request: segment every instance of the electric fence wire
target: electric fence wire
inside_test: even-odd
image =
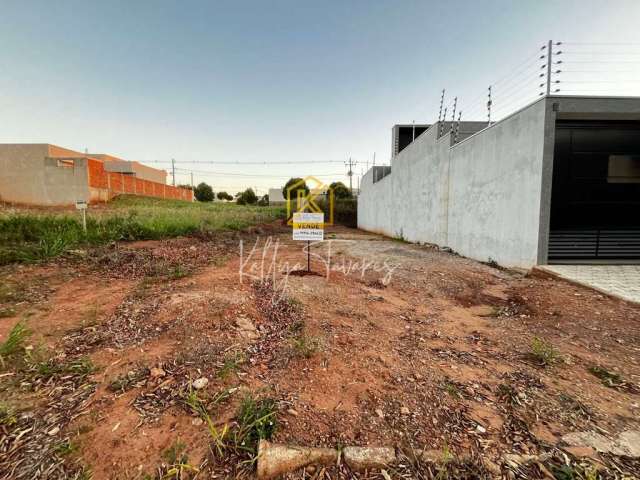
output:
[[[583,94],[638,95],[640,91],[640,43],[613,42],[609,43],[585,42],[566,42],[562,45],[570,45],[568,49],[562,52],[563,56],[562,64],[558,75],[560,90],[560,94],[579,95]],[[592,88],[601,86],[604,88]],[[603,46],[607,50],[602,50]]]
[[[512,92],[517,91],[530,85],[535,86],[539,72],[539,65],[545,55],[541,55],[540,48],[534,52],[528,55],[525,59],[508,70],[508,72],[489,85],[492,87],[491,97],[493,106],[498,102],[502,102],[506,95]],[[465,117],[470,119],[484,113],[487,108],[487,91],[467,104],[463,103],[465,110]],[[500,116],[492,116],[497,120]]]

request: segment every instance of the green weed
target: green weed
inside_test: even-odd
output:
[[[73,453],[78,449],[78,445],[74,442],[66,440],[56,445],[54,449],[57,454],[61,456],[65,456],[69,455]]]
[[[457,385],[449,381],[445,381],[443,384],[444,389],[451,397],[456,398],[462,398],[462,395]]]
[[[625,383],[621,376],[617,373],[608,371],[608,370],[601,366],[592,366],[588,368],[589,372],[601,380],[602,384],[608,387],[613,388],[617,388],[625,385]]]
[[[319,351],[321,344],[320,340],[314,337],[308,336],[305,334],[301,334],[291,339],[291,343],[292,349],[295,357],[302,358],[310,358]]]
[[[236,433],[236,447],[255,456],[258,443],[261,439],[269,440],[275,432],[277,428],[277,409],[276,402],[272,399],[267,398],[263,399],[256,399],[252,396],[248,395],[243,400],[236,415],[236,420],[238,424],[238,430]]]
[[[15,409],[7,404],[3,403],[0,403],[0,425],[3,426],[10,427],[16,424],[18,420]]]
[[[75,359],[69,362],[59,362],[52,359],[36,363],[33,366],[37,375],[45,380],[56,376],[73,375],[81,377],[85,377],[95,371],[95,367],[89,357],[82,357],[84,358]]]
[[[548,342],[538,337],[534,337],[531,342],[531,348],[530,355],[536,362],[544,366],[549,366],[557,363],[560,359],[559,352]]]
[[[190,387],[189,391],[184,400],[187,406],[195,413],[204,420],[210,435],[214,452],[220,459],[228,448],[227,435],[230,427],[226,424],[219,429],[212,420],[209,413],[209,409],[214,407],[229,398],[230,394],[229,390],[225,390],[219,393],[208,402],[208,405],[199,397],[198,392]]]
[[[218,377],[224,380],[230,375],[236,372],[241,366],[245,361],[244,355],[240,352],[235,352],[235,353],[228,355],[224,358],[224,362],[217,374]]]
[[[19,322],[13,327],[4,343],[0,344],[0,363],[3,367],[6,361],[15,356],[21,351],[23,350],[25,342],[32,333],[30,329],[27,328],[23,321]]]
[[[403,243],[409,243],[407,239],[405,237],[403,231],[403,229],[400,229],[399,233],[396,233],[396,235],[392,237],[392,240]]]
[[[198,469],[188,463],[188,457],[186,453],[186,445],[178,439],[168,449],[163,452],[162,457],[166,461],[167,465],[162,474],[161,479],[173,479],[178,480],[185,479],[191,473],[199,473]]]
[[[182,265],[178,265],[171,269],[170,268],[169,276],[170,278],[175,280],[183,278],[189,275],[191,273],[186,269],[181,266]]]

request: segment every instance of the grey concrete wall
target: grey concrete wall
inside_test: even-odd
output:
[[[53,206],[72,205],[77,200],[89,201],[89,192],[86,160],[82,159],[74,160],[73,166],[62,166],[59,159],[51,157],[49,151],[49,144],[0,144],[0,151],[0,201],[30,205],[48,205]]]
[[[450,122],[434,125],[393,159],[391,174],[373,184],[370,170],[362,180],[358,208],[358,223],[360,228],[393,236],[402,236],[409,241],[434,243],[448,246],[463,255],[480,260],[494,259],[502,265],[528,268],[534,265],[546,263],[547,257],[556,119],[615,120],[640,120],[640,98],[620,97],[553,96],[538,100],[487,128],[483,122],[462,122],[457,144],[452,146],[449,133],[438,138],[439,131],[450,132]]]
[[[450,247],[462,255],[481,260],[493,259],[506,266],[529,267],[538,263],[543,159],[543,150],[545,143],[545,101],[541,100],[488,128],[484,122],[462,122],[459,135],[463,140],[453,146],[449,122],[434,125],[394,158],[392,164],[392,173],[374,184],[371,170],[361,179],[361,192],[358,204],[358,224],[360,228],[416,242],[432,243]]]
[[[482,260],[494,259],[501,264],[510,266],[529,267],[538,263],[538,251],[545,128],[545,101],[543,99],[453,146],[450,153],[448,246],[462,255]]]
[[[448,134],[438,139],[438,125],[434,124],[393,159],[392,172],[374,184],[372,169],[361,180],[358,202],[358,224],[361,228],[394,237],[401,237],[409,241],[420,242],[444,243],[446,239],[446,200],[448,165],[446,153],[450,146],[450,138]]]

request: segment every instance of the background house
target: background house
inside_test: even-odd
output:
[[[29,205],[56,206],[74,205],[78,199],[93,203],[106,201],[120,194],[128,194],[193,201],[192,190],[166,185],[166,172],[105,154],[85,154],[49,144],[0,144],[0,167],[2,171],[0,178],[0,201]]]

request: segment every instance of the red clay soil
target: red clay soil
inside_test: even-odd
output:
[[[182,443],[189,465],[201,469],[198,478],[251,477],[251,464],[239,466],[240,456],[217,457],[207,424],[188,403],[195,379],[208,378],[208,384],[195,393],[208,404],[213,425],[235,429],[238,406],[247,395],[275,400],[278,427],[271,441],[313,446],[388,445],[406,451],[429,449],[459,458],[481,458],[482,470],[466,478],[541,478],[558,465],[536,461],[536,468],[515,470],[504,460],[507,453],[557,456],[562,449],[574,461],[639,474],[636,460],[563,444],[562,435],[577,431],[597,431],[612,439],[621,432],[640,429],[640,307],[553,279],[528,278],[521,273],[497,269],[429,247],[408,244],[346,228],[334,228],[322,246],[313,246],[312,269],[319,275],[285,274],[307,268],[303,243],[294,243],[285,227],[270,225],[240,234],[125,244],[67,257],[43,265],[3,267],[0,306],[9,316],[0,319],[0,342],[22,318],[33,332],[27,343],[29,353],[61,366],[89,358],[96,369],[81,376],[71,367],[54,374],[25,369],[24,362],[7,362],[0,374],[0,400],[15,411],[13,424],[44,433],[19,435],[8,420],[0,424],[4,437],[0,444],[0,478],[48,478],[37,472],[49,469],[50,478],[78,478],[91,472],[94,479],[157,478],[169,472],[171,447]],[[401,468],[383,474],[405,478],[431,478],[425,471],[401,474]],[[38,458],[33,449],[49,452],[47,459]],[[226,390],[229,395],[218,402],[215,397]],[[196,475],[187,468],[181,479]]]

